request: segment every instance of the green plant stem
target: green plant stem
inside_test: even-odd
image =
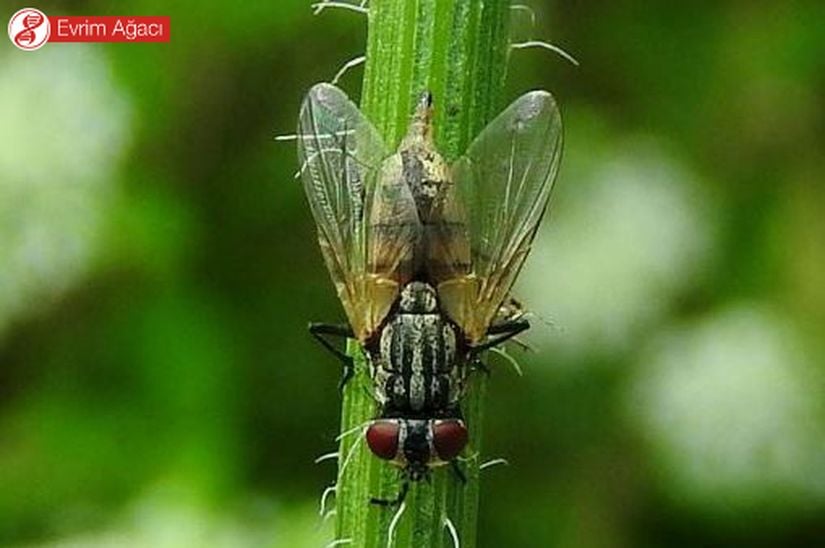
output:
[[[431,90],[435,103],[435,131],[437,147],[449,162],[457,158],[473,138],[501,108],[509,45],[510,0],[370,0],[368,46],[361,108],[390,144],[398,144],[407,128],[414,105],[423,90]],[[371,455],[358,428],[377,415],[378,408],[368,389],[370,379],[365,359],[357,343],[351,340],[347,351],[355,358],[356,374],[344,390],[341,426],[342,433],[355,431],[341,439],[336,497],[336,540],[350,539],[346,545],[371,548],[389,546],[388,530],[396,509],[369,505],[370,497],[395,498],[400,486],[398,469]],[[461,405],[470,431],[470,441],[461,464],[468,480],[463,485],[448,467],[435,470],[431,481],[413,483],[406,501],[406,509],[395,530],[393,546],[422,548],[448,546],[453,543],[444,525],[447,517],[454,525],[464,548],[476,545],[479,484],[479,453],[482,436],[482,407],[485,385],[484,375],[473,375]]]

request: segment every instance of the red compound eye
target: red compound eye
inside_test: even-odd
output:
[[[395,458],[398,450],[398,444],[400,427],[398,421],[392,420],[375,420],[369,427],[366,434],[367,442],[371,450],[377,457],[387,460],[391,460]]]
[[[468,433],[463,421],[451,419],[452,420],[440,420],[434,421],[432,428],[433,432],[433,444],[436,452],[439,458],[444,461],[451,461],[459,455],[468,442]]]

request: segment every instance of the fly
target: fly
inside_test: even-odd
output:
[[[330,336],[355,337],[368,355],[373,395],[380,406],[380,415],[367,427],[366,440],[373,455],[402,467],[406,480],[396,501],[372,500],[383,505],[401,502],[409,482],[427,478],[434,467],[454,462],[468,443],[468,431],[459,406],[468,374],[481,353],[530,328],[526,319],[513,309],[510,291],[528,253],[549,199],[561,155],[562,129],[558,107],[549,92],[532,91],[517,99],[485,128],[456,162],[447,164],[433,142],[432,96],[424,93],[413,114],[408,131],[395,153],[390,151],[374,127],[340,89],[330,84],[318,84],[311,89],[301,107],[298,136],[302,179],[317,229],[323,256],[348,319],[348,325],[311,324],[310,332],[345,363],[344,383],[352,373],[352,361],[326,338]]]

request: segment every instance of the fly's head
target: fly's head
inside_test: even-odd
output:
[[[411,482],[428,478],[431,468],[450,462],[458,456],[466,445],[468,440],[468,431],[463,421],[459,419],[424,419],[386,418],[373,421],[366,433],[367,442],[370,449],[376,456],[403,468]]]

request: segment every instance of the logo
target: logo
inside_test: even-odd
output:
[[[96,16],[92,15],[56,16],[47,17],[41,10],[33,8],[25,8],[16,12],[9,21],[8,34],[13,44],[20,49],[30,51],[38,49],[48,42],[93,42],[97,43],[114,42],[136,43],[141,42],[170,42],[170,16]]]
[[[10,39],[15,46],[22,50],[30,51],[38,49],[48,41],[51,31],[50,21],[43,12],[34,8],[23,8],[15,13],[10,19],[8,27],[8,34]]]

